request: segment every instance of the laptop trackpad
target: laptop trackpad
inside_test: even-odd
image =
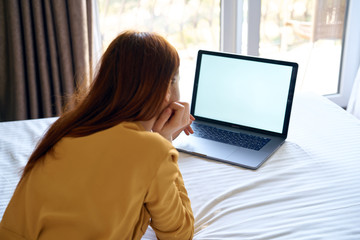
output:
[[[190,153],[206,157],[225,159],[233,153],[238,149],[238,147],[201,138],[192,136],[186,136],[185,134],[181,134],[177,139],[173,141],[173,145],[180,151],[184,151]]]

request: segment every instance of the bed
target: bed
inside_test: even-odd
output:
[[[179,163],[192,205],[195,218],[195,232],[194,239],[352,239],[360,239],[360,121],[324,97],[309,93],[296,93],[292,111],[288,139],[276,153],[259,169],[254,171],[181,153]],[[55,118],[41,119],[0,123],[0,220],[19,179],[19,172],[26,162],[37,141]],[[157,239],[150,227],[142,239]]]

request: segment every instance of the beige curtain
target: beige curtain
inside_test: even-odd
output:
[[[94,49],[94,44],[99,43],[94,41],[94,16],[97,11],[96,0],[0,0],[0,121],[28,119],[56,116],[61,112],[66,98],[72,94],[76,86],[83,83],[88,84],[91,73],[91,67],[98,53]]]

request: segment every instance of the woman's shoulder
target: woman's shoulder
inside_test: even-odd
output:
[[[119,137],[121,138],[125,138],[126,141],[133,142],[137,144],[138,145],[143,145],[144,147],[151,148],[155,148],[159,150],[162,149],[165,151],[169,151],[170,150],[175,149],[171,143],[166,139],[159,134],[154,132],[150,132],[145,130],[140,123],[132,122],[122,122],[124,123],[120,123],[117,127],[119,132]]]
[[[105,151],[109,151],[115,154],[118,152],[122,153],[126,152],[137,153],[153,153],[157,155],[163,155],[170,152],[176,151],[172,144],[158,133],[146,131],[140,123],[132,122],[122,122],[110,128],[84,137],[74,138],[66,138],[59,142],[58,145],[61,149],[65,148],[76,149],[86,148],[89,153],[93,149],[97,151],[101,149]]]
[[[172,144],[172,143],[159,134],[158,133],[146,131],[139,123],[132,123],[126,122],[121,124],[123,129],[123,136],[126,136],[126,141],[125,145],[131,148],[135,147],[139,155],[145,155],[147,159],[153,158],[157,162],[160,164],[163,160],[167,159],[171,159],[176,162],[178,158],[178,152]]]

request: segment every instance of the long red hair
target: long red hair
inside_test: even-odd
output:
[[[180,63],[179,57],[175,48],[162,37],[154,33],[128,31],[121,34],[113,40],[101,58],[99,68],[89,89],[85,91],[79,91],[73,99],[77,99],[53,124],[36,147],[23,171],[22,179],[42,158],[63,136],[77,137],[86,136],[114,126],[124,121],[139,121],[150,120],[159,113],[171,80],[175,75]]]

